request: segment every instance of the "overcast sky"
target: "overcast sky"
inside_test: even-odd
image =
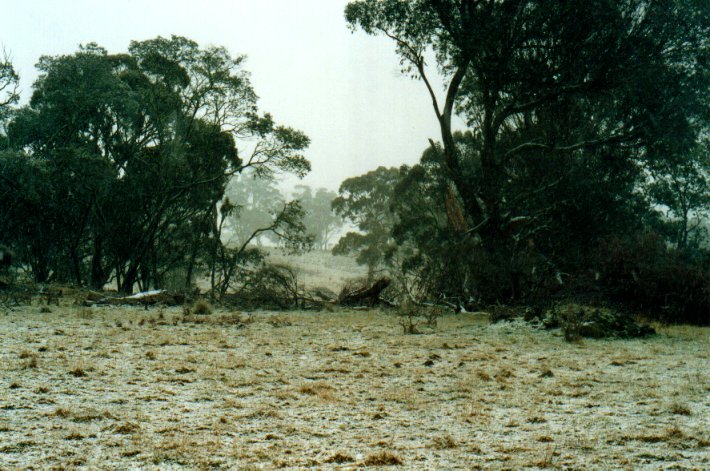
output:
[[[225,45],[234,55],[247,54],[245,69],[251,72],[261,109],[272,113],[278,122],[304,131],[313,140],[307,154],[314,169],[304,182],[313,186],[336,189],[344,178],[364,173],[380,165],[391,166],[416,162],[431,138],[439,139],[437,124],[424,84],[401,75],[393,43],[387,39],[370,37],[361,32],[351,33],[346,26],[343,13],[345,0],[15,0],[0,0],[0,43],[9,53],[22,78],[23,99],[28,100],[36,73],[34,66],[41,55],[71,54],[78,46],[93,41],[113,52],[125,51],[130,41],[174,34],[188,37],[203,45]]]

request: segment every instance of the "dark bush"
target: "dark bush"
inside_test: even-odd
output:
[[[299,307],[300,291],[298,276],[295,270],[289,266],[273,264],[264,266],[244,275],[242,285],[234,288],[234,292],[224,296],[222,301],[229,306],[247,309],[259,308],[279,310]]]
[[[610,296],[628,307],[653,319],[669,323],[688,323],[698,325],[710,325],[710,253],[702,250],[683,251],[668,246],[658,235],[652,233],[630,239],[612,239],[603,245],[599,254],[600,266],[600,283]]]
[[[655,333],[654,328],[642,323],[637,323],[629,313],[606,307],[598,307],[573,303],[563,303],[554,306],[545,313],[541,319],[534,319],[533,322],[540,321],[545,328],[560,328],[566,340],[571,342],[584,338],[629,338],[646,337]]]

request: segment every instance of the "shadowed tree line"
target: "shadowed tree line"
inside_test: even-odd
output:
[[[406,297],[470,307],[488,303],[540,303],[562,296],[618,302],[666,320],[710,322],[710,260],[705,225],[710,198],[708,110],[710,32],[707,2],[671,0],[359,0],[347,5],[344,16],[352,30],[388,37],[395,45],[403,72],[420,81],[429,93],[441,134],[430,142],[417,165],[377,170],[344,181],[337,196],[303,187],[287,202],[272,182],[281,171],[304,175],[310,168],[302,153],[310,141],[301,132],[276,124],[268,113],[260,112],[243,60],[218,47],[201,48],[189,39],[174,37],[132,43],[126,54],[111,54],[92,43],[70,56],[42,57],[30,104],[17,109],[17,75],[6,57],[0,67],[0,243],[14,251],[18,265],[36,281],[66,281],[98,287],[114,281],[121,290],[191,284],[198,274],[208,275],[214,293],[223,294],[264,260],[257,243],[270,236],[288,250],[303,250],[315,243],[325,249],[339,223],[328,208],[357,228],[338,241],[334,253],[355,253],[372,278],[380,269],[393,273]],[[445,90],[436,90],[429,77],[433,67],[445,78]],[[462,117],[465,129],[453,131],[453,114]]]
[[[384,266],[407,281],[410,296],[451,301],[458,304],[540,302],[562,295],[617,300],[665,319],[710,323],[710,259],[703,222],[708,214],[710,157],[708,118],[710,29],[707,2],[666,0],[585,1],[469,0],[362,0],[349,3],[344,13],[352,30],[388,37],[395,45],[403,72],[420,81],[429,92],[441,135],[424,152],[418,165],[396,169],[382,168],[344,182],[334,208],[360,228],[342,239],[335,250],[357,252],[359,261],[371,267]],[[446,79],[444,91],[435,89],[428,75],[435,66]],[[457,133],[451,127],[455,112],[465,121],[465,129]]]

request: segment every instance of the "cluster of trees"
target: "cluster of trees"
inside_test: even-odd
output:
[[[392,39],[404,72],[421,81],[429,93],[441,133],[423,152],[418,165],[379,169],[344,181],[338,195],[300,186],[290,202],[278,191],[273,178],[283,171],[302,176],[311,168],[303,153],[310,141],[302,132],[276,124],[270,115],[261,111],[241,57],[233,57],[222,47],[203,48],[180,36],[131,43],[126,54],[112,54],[92,43],[72,55],[41,58],[30,105],[18,108],[17,75],[7,57],[0,61],[0,246],[8,246],[36,281],[67,281],[99,288],[112,281],[123,291],[169,284],[189,286],[198,272],[209,274],[214,293],[223,294],[264,257],[257,247],[263,238],[297,251],[316,244],[325,249],[344,218],[359,229],[340,238],[334,253],[355,253],[373,276],[381,267],[397,273],[411,296],[470,302],[529,302],[560,294],[604,294],[636,308],[659,310],[665,319],[710,323],[710,259],[705,222],[710,204],[710,27],[706,2],[699,0],[362,0],[349,2],[344,14],[351,28]],[[429,76],[432,65],[446,78],[443,94],[435,89]],[[455,112],[467,123],[460,132],[451,127]]]
[[[210,274],[214,291],[225,292],[236,268],[259,260],[258,254],[245,246],[231,246],[223,242],[224,225],[241,209],[226,196],[230,178],[248,170],[264,180],[282,171],[302,176],[311,168],[303,153],[309,144],[308,136],[297,130],[276,124],[269,114],[258,111],[257,98],[243,65],[244,57],[232,57],[224,47],[203,47],[185,38],[176,36],[131,43],[126,54],[112,54],[92,43],[71,55],[41,58],[38,64],[40,72],[28,105],[17,109],[17,75],[7,59],[0,67],[0,243],[14,250],[19,263],[36,282],[57,281],[100,288],[112,281],[125,293],[137,287],[190,286],[198,272]],[[288,247],[301,250],[312,242],[302,221],[305,212],[297,200],[276,208],[259,232],[271,231],[286,237]]]
[[[335,250],[359,252],[360,260],[372,268],[387,263],[409,278],[419,295],[489,302],[510,302],[547,298],[558,289],[593,290],[605,285],[605,291],[638,307],[659,309],[682,320],[710,322],[710,258],[703,244],[705,234],[703,225],[710,203],[709,69],[710,37],[706,2],[671,0],[542,0],[362,0],[349,3],[344,14],[351,28],[393,40],[404,72],[423,82],[430,93],[441,136],[425,150],[418,166],[383,169],[344,182],[334,208],[359,226],[361,233],[348,235]],[[431,85],[427,61],[434,61],[447,80],[443,97]],[[451,129],[454,112],[460,114],[468,126],[460,133]]]

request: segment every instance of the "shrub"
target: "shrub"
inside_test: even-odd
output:
[[[431,327],[436,327],[439,318],[444,314],[445,310],[437,306],[417,305],[410,302],[406,302],[397,308],[397,316],[400,318],[399,323],[403,328],[404,334],[420,334],[419,326],[424,325]]]
[[[630,308],[641,312],[654,319],[669,323],[687,323],[699,325],[710,325],[710,253],[701,249],[684,251],[669,247],[658,235],[651,233],[632,239],[623,240],[618,238],[609,241],[602,246],[600,256],[601,262],[600,281],[610,295]]]
[[[571,303],[557,305],[547,311],[542,321],[543,325],[547,328],[561,328],[565,339],[570,342],[585,338],[601,338],[610,337],[627,338],[644,337],[655,333],[654,329],[647,325],[636,323],[630,314],[624,312],[602,307],[596,307]]]
[[[366,457],[364,461],[364,465],[369,466],[382,466],[403,465],[404,463],[403,459],[399,456],[393,452],[386,450],[382,450],[371,454]]]
[[[299,285],[298,274],[295,269],[287,265],[272,264],[263,266],[251,272],[244,274],[240,286],[235,286],[234,293],[223,296],[222,301],[232,306],[248,309],[257,307],[265,309],[282,310],[298,307],[299,302],[302,298],[302,286]]]

